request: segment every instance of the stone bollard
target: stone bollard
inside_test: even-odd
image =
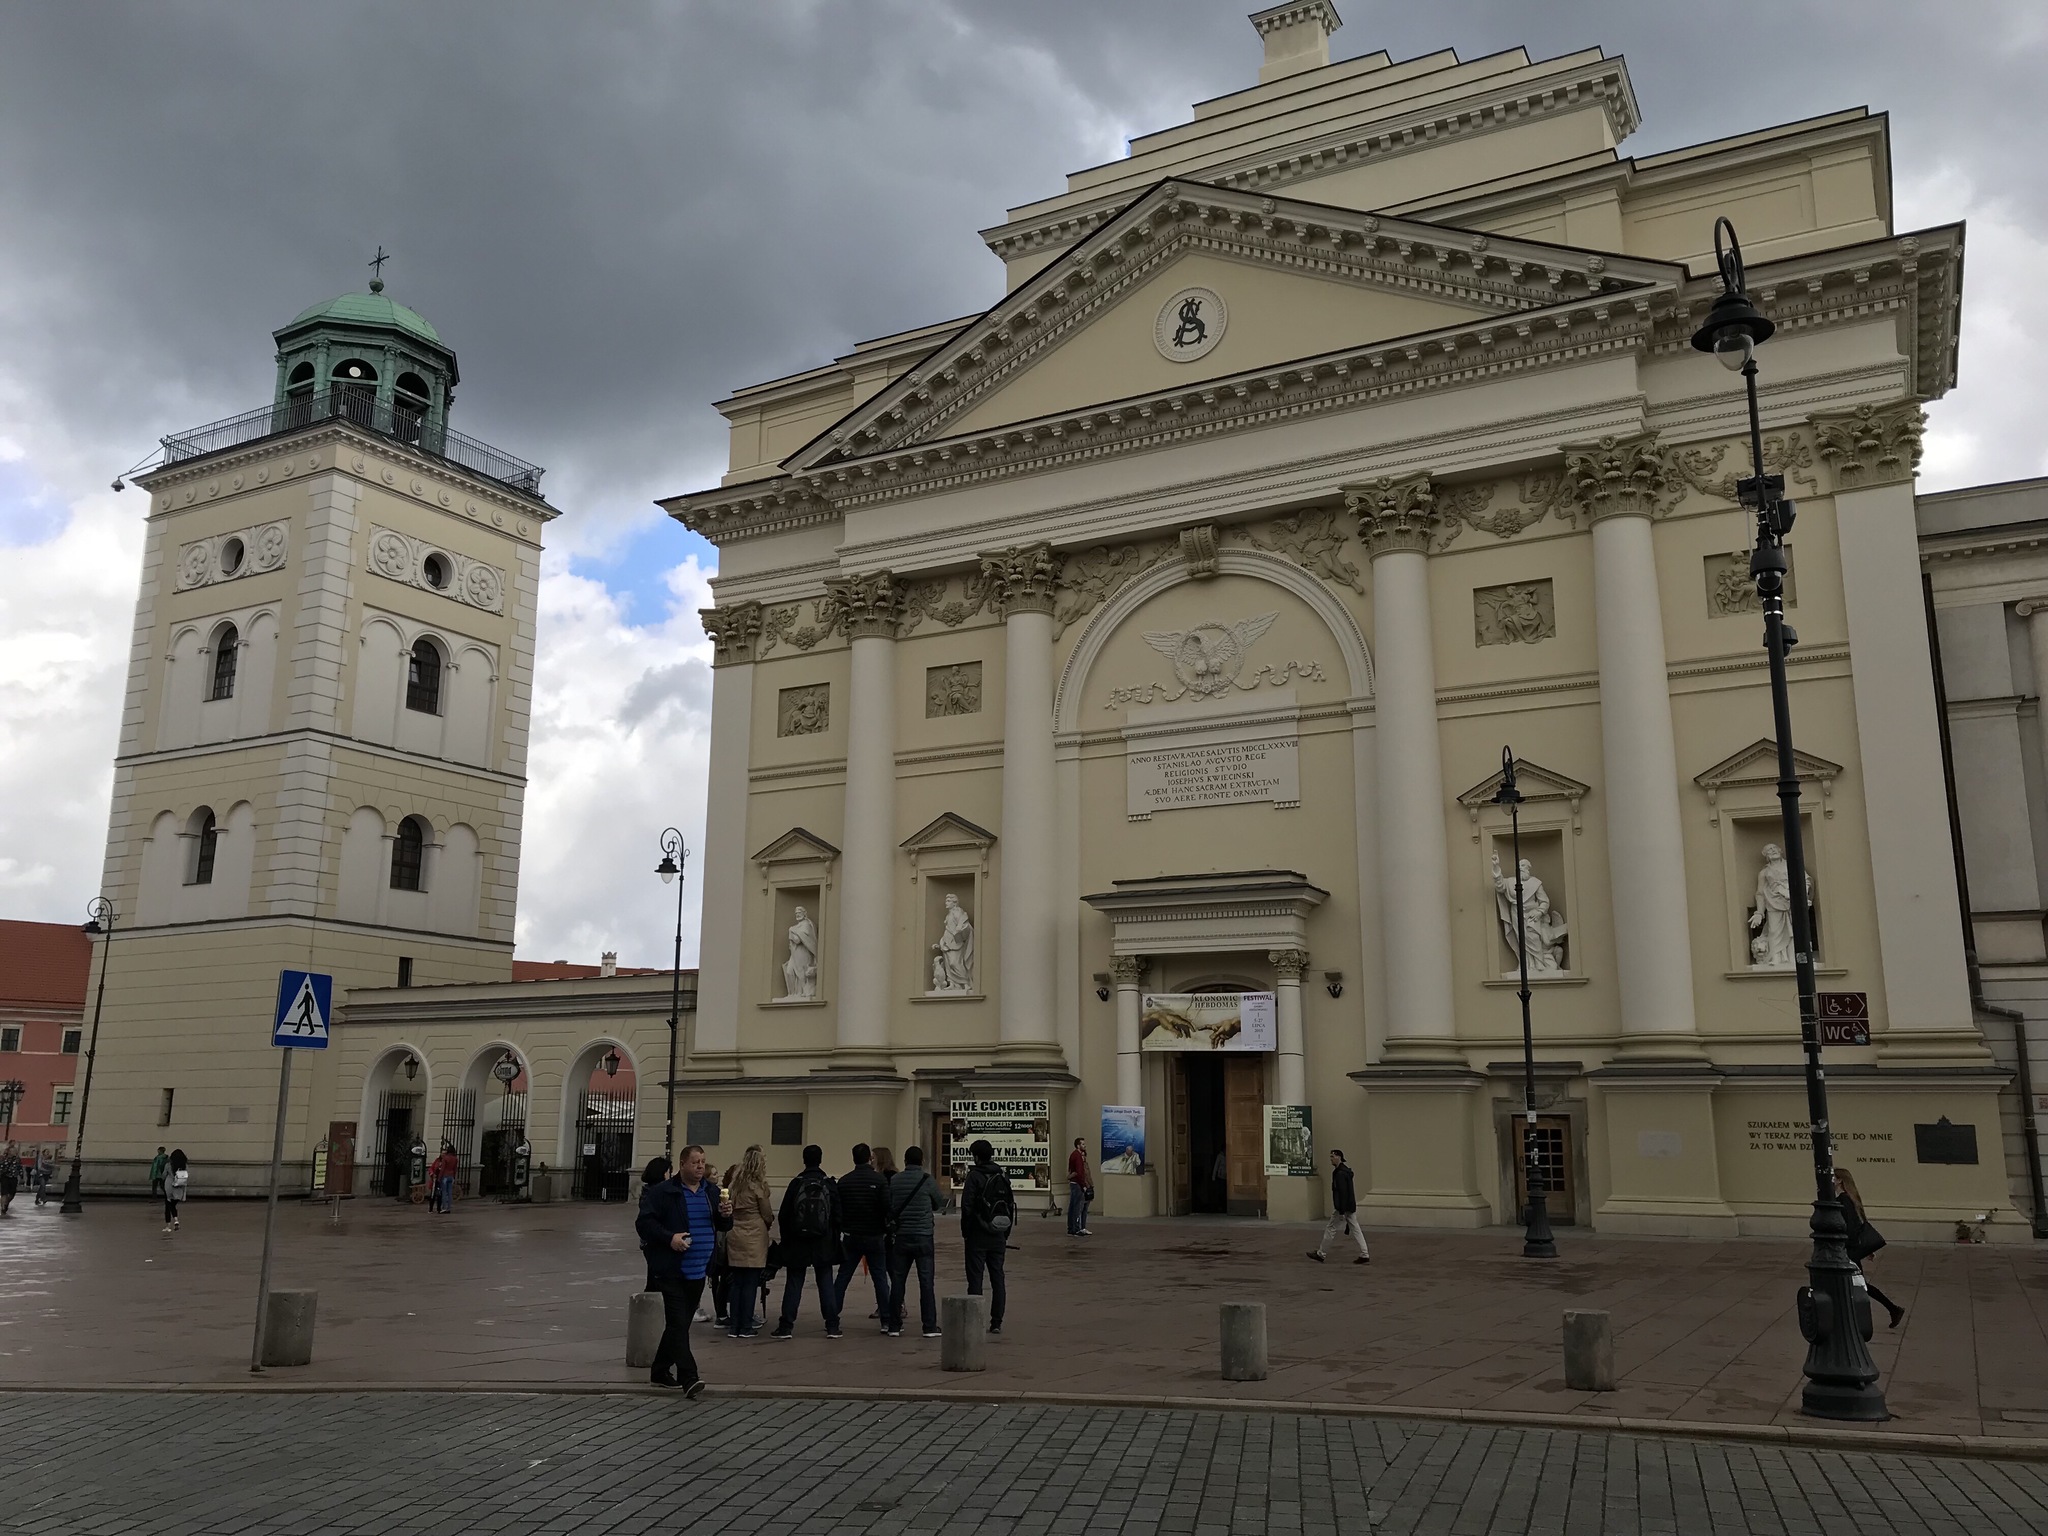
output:
[[[1221,1307],[1221,1377],[1227,1381],[1260,1381],[1267,1379],[1268,1363],[1265,1306],[1259,1303],[1224,1303]]]
[[[311,1362],[317,1305],[317,1292],[312,1290],[273,1290],[267,1292],[261,1360],[263,1366],[303,1366]]]
[[[631,1368],[648,1369],[653,1365],[665,1326],[664,1298],[660,1292],[647,1291],[630,1296],[626,1349],[626,1365]]]
[[[1616,1391],[1614,1348],[1610,1316],[1606,1311],[1568,1310],[1563,1313],[1563,1343],[1565,1383],[1569,1389],[1580,1391]]]
[[[945,1371],[980,1371],[985,1369],[988,1308],[988,1298],[984,1296],[950,1295],[941,1298],[941,1369]]]

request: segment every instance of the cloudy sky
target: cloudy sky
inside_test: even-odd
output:
[[[659,515],[652,498],[712,483],[723,467],[722,422],[709,405],[732,388],[824,361],[855,341],[983,308],[1001,294],[1001,268],[974,235],[1014,205],[1059,191],[1064,173],[1122,155],[1127,137],[1186,120],[1190,103],[1251,84],[1260,52],[1242,0],[460,0],[282,5],[257,0],[0,6],[0,784],[0,916],[76,921],[97,882],[145,500],[107,487],[164,433],[266,404],[273,377],[268,333],[307,305],[360,285],[377,244],[393,253],[388,290],[429,317],[463,360],[456,425],[548,468],[550,528],[518,946],[525,957],[666,963],[672,910],[651,873],[665,823],[701,842],[709,654],[696,620],[716,552]],[[1857,104],[1891,112],[1899,227],[1970,220],[1961,387],[1933,409],[1926,482],[1943,486],[2048,473],[2048,313],[2025,285],[2048,265],[2048,135],[2035,108],[2048,65],[2048,8],[2033,0],[1798,0],[1687,6],[1628,0],[1434,0],[1424,7],[1345,0],[1335,53],[1625,52],[1645,122],[1628,149],[1642,154]],[[685,957],[696,952],[693,888]]]

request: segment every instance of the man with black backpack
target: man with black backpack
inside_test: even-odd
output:
[[[815,1276],[829,1340],[843,1337],[833,1268],[837,1247],[836,1236],[842,1225],[836,1182],[822,1172],[822,1149],[815,1144],[803,1147],[804,1170],[787,1186],[779,1211],[781,1258],[787,1271],[779,1320],[771,1338],[784,1341],[792,1337],[807,1272]]]
[[[835,1287],[835,1303],[843,1313],[846,1295],[862,1261],[866,1262],[876,1296],[881,1329],[886,1334],[891,1313],[886,1237],[888,1226],[888,1181],[872,1165],[872,1148],[863,1142],[852,1147],[853,1169],[837,1181],[842,1231],[842,1257]]]
[[[993,1160],[994,1148],[987,1139],[977,1139],[969,1148],[973,1163],[966,1175],[962,1193],[962,1230],[969,1295],[982,1295],[984,1273],[991,1286],[989,1333],[1000,1334],[1006,1305],[1004,1263],[1007,1244],[1016,1226],[1017,1208],[1009,1177]]]

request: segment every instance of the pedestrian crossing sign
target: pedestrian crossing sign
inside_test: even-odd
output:
[[[331,975],[284,969],[281,973],[272,1044],[279,1047],[324,1049],[328,1046],[332,1004],[333,979]]]

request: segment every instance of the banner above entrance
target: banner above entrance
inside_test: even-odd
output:
[[[1234,993],[1149,993],[1142,995],[1141,1046],[1142,1051],[1272,1052],[1277,1050],[1277,1014],[1275,994],[1268,992]]]

